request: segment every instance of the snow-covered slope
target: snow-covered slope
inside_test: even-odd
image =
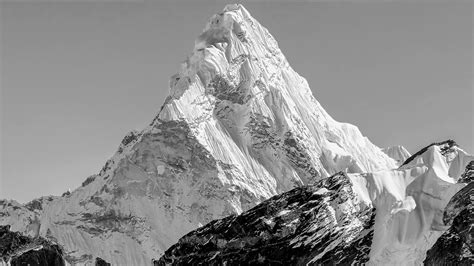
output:
[[[295,187],[315,182],[339,171],[351,173],[376,171],[395,168],[396,163],[368,140],[355,126],[338,122],[331,118],[313,96],[307,82],[292,69],[269,32],[240,5],[228,5],[221,14],[213,15],[195,44],[193,51],[170,81],[170,94],[151,124],[141,131],[132,131],[123,140],[117,152],[106,164],[99,174],[91,176],[77,189],[60,197],[43,198],[23,207],[10,201],[0,205],[0,224],[10,224],[13,230],[54,239],[63,246],[70,262],[92,262],[98,256],[115,265],[146,265],[186,233],[215,219],[247,210],[266,199]]]
[[[169,263],[180,265],[190,265],[197,262],[206,261],[209,265],[270,263],[280,263],[286,265],[326,264],[409,265],[421,265],[426,257],[427,251],[448,228],[454,216],[460,213],[466,214],[458,224],[463,224],[464,231],[472,227],[472,218],[463,210],[472,209],[472,179],[467,187],[462,173],[469,162],[473,163],[474,157],[455,146],[453,142],[449,141],[436,145],[430,145],[409,163],[397,169],[379,171],[368,174],[349,174],[339,173],[313,185],[305,186],[274,197],[239,216],[232,216],[215,221],[186,235],[168,250],[155,264],[162,265]],[[468,232],[463,232],[464,238],[469,239]],[[447,261],[437,257],[435,262]]]
[[[437,145],[431,145],[421,154],[417,155],[414,159],[395,170],[374,172],[370,174],[355,175],[353,180],[356,187],[360,187],[361,200],[368,204],[372,203],[376,209],[376,216],[374,230],[374,237],[370,255],[371,261],[378,265],[387,263],[412,264],[418,265],[422,263],[426,255],[426,251],[430,248],[441,234],[449,227],[443,224],[443,215],[446,205],[454,194],[466,184],[457,182],[466,166],[474,157],[456,146],[454,142],[448,141]]]
[[[398,145],[396,146],[394,146],[387,148],[382,149],[382,151],[388,155],[388,156],[396,161],[399,166],[403,164],[411,155],[405,147]]]

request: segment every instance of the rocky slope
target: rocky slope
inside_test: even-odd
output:
[[[470,168],[474,163],[474,156],[467,154],[451,140],[431,145],[423,149],[398,169],[377,171],[369,174],[349,174],[339,173],[309,186],[304,186],[271,198],[243,214],[230,216],[213,222],[184,236],[157,261],[155,265],[175,264],[180,265],[189,265],[204,261],[211,265],[271,264],[276,265],[337,264],[402,265],[421,265],[423,261],[438,265],[442,262],[456,262],[450,258],[456,254],[463,253],[457,261],[472,262],[471,252],[472,223],[472,176],[468,177],[470,167],[463,173],[465,166],[471,161]],[[451,246],[454,233],[458,238],[456,245]],[[464,245],[463,249],[458,249],[459,244]],[[448,228],[454,218],[454,224]],[[436,246],[430,249],[436,241]]]
[[[223,12],[211,17],[195,44],[192,54],[183,62],[178,73],[170,79],[170,94],[151,124],[141,131],[132,131],[124,138],[117,151],[98,174],[87,178],[81,187],[59,197],[44,197],[23,205],[10,201],[2,201],[0,205],[0,224],[11,225],[12,230],[33,236],[42,236],[56,241],[64,247],[67,259],[71,263],[94,263],[94,258],[100,257],[114,265],[147,265],[185,234],[213,220],[248,210],[266,199],[294,188],[313,183],[341,171],[349,173],[368,172],[396,168],[396,163],[360,133],[356,126],[334,121],[313,96],[307,82],[292,69],[271,34],[240,5],[228,5]]]
[[[320,264],[359,264],[366,263],[369,259],[370,248],[374,232],[373,228],[375,212],[372,206],[359,205],[350,180],[347,175],[341,172],[323,180],[314,185],[304,186],[271,198],[239,216],[233,215],[220,220],[216,220],[196,230],[180,239],[178,243],[170,248],[160,260],[155,261],[155,265],[194,265],[205,262],[209,265],[253,265],[257,264],[268,265],[305,265],[309,263]]]
[[[0,226],[0,265],[21,265],[40,266],[44,265],[57,266],[62,266],[66,264],[61,247],[41,237],[33,238],[21,235],[20,233],[10,231],[10,226]]]

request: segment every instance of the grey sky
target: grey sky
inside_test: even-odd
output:
[[[21,3],[2,2],[0,18],[1,32],[1,157],[0,198],[13,198],[23,202],[42,195],[60,194],[69,188],[74,189],[88,176],[98,172],[107,159],[114,153],[122,137],[131,129],[141,129],[154,118],[168,92],[168,78],[177,71],[179,64],[192,49],[194,41],[211,15],[222,10],[224,1],[190,2],[143,2],[133,1],[118,3],[103,1],[99,3],[72,1],[65,3],[46,2],[34,3],[25,1]],[[307,79],[317,99],[336,120],[354,123],[370,139],[380,147],[401,144],[413,152],[431,142],[452,138],[468,151],[473,153],[473,4],[469,1],[428,3],[411,3],[405,1],[392,3],[302,2],[292,4],[261,2],[245,3],[246,8],[275,36],[292,67]]]

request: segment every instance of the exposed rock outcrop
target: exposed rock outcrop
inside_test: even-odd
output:
[[[251,265],[258,264],[267,265],[276,264],[281,265],[332,264],[366,263],[369,259],[370,248],[373,235],[373,225],[375,217],[375,213],[371,207],[358,205],[357,197],[352,189],[351,180],[343,173],[338,173],[314,185],[297,188],[272,198],[239,216],[232,215],[221,220],[214,221],[196,230],[180,239],[178,243],[171,247],[160,260],[156,261],[154,265],[195,265],[205,261],[209,265],[231,265],[244,264]]]
[[[98,257],[97,257],[95,262],[95,266],[111,266],[111,264],[106,262],[106,261]]]
[[[41,237],[33,238],[19,234],[21,233],[10,231],[10,226],[0,226],[0,262],[13,266],[18,265],[22,265],[41,266],[45,265],[56,266],[61,266],[65,265],[62,248],[58,245],[51,242]]]

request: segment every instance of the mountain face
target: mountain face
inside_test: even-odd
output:
[[[220,220],[216,220],[184,236],[157,261],[154,265],[193,265],[204,261],[210,265],[321,265],[325,264],[344,265],[348,264],[391,265],[419,265],[423,263],[434,265],[444,265],[457,262],[472,266],[473,189],[472,174],[473,160],[462,175],[465,164],[474,158],[455,146],[453,141],[430,145],[426,150],[398,169],[384,170],[369,174],[339,173],[311,185],[300,187],[269,199],[240,215],[232,215]]]
[[[43,236],[55,241],[64,247],[67,260],[71,263],[92,263],[97,256],[114,265],[145,265],[161,254],[185,234],[213,220],[245,211],[273,196],[297,187],[317,182],[340,171],[351,173],[366,172],[395,168],[397,164],[360,133],[356,126],[334,121],[313,96],[307,82],[292,69],[269,32],[240,5],[228,5],[223,12],[211,17],[201,35],[197,38],[192,54],[182,63],[179,72],[170,79],[170,93],[161,109],[150,125],[141,131],[131,131],[123,140],[114,156],[107,162],[99,174],[87,178],[82,186],[59,197],[44,197],[23,205],[10,200],[0,203],[0,224],[9,224],[13,230],[32,236]]]
[[[212,262],[235,261],[235,248],[249,262],[271,262],[277,259],[292,263],[324,263],[335,257],[340,264],[352,260],[377,264],[398,263],[405,260],[415,263],[424,261],[426,252],[449,227],[443,220],[444,209],[450,199],[466,184],[457,182],[465,166],[473,158],[449,142],[430,146],[401,163],[407,154],[385,153],[373,144],[353,125],[338,122],[331,118],[313,96],[307,82],[292,69],[269,32],[240,5],[228,5],[222,13],[212,16],[195,42],[194,49],[170,80],[170,93],[157,115],[145,129],[128,133],[121,142],[117,151],[98,174],[88,177],[80,187],[59,197],[53,196],[39,198],[23,205],[13,201],[0,200],[0,225],[11,225],[11,230],[33,237],[43,237],[62,246],[65,260],[72,264],[149,265],[155,258],[157,263],[175,262],[185,264],[205,258]],[[290,251],[302,256],[287,258],[278,257],[274,248],[279,245],[280,251]],[[164,254],[166,250],[187,233],[180,241]]]

